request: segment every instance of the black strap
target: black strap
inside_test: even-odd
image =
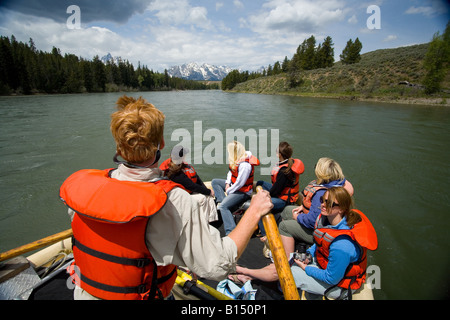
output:
[[[98,282],[86,277],[82,274],[80,274],[80,279],[88,285],[104,291],[122,294],[143,294],[148,291],[148,296],[149,300],[154,300],[158,294],[158,299],[164,299],[162,293],[158,287],[158,285],[163,283],[171,279],[177,269],[176,267],[167,275],[157,279],[157,265],[154,259],[149,259],[145,258],[141,259],[134,259],[115,256],[104,253],[85,246],[74,238],[73,239],[73,245],[85,253],[100,259],[111,262],[124,265],[134,266],[140,268],[142,268],[153,262],[153,268],[152,283],[149,291],[146,285],[145,283],[134,287],[123,287],[113,286]]]
[[[153,300],[158,296],[159,301],[164,299],[164,297],[161,291],[158,286],[158,285],[163,283],[171,279],[175,272],[176,272],[177,268],[175,266],[173,269],[169,274],[163,277],[159,278],[157,278],[157,265],[154,259],[153,262],[153,266],[154,268],[152,282],[152,286],[150,289],[149,295],[148,296],[149,300]]]
[[[124,265],[133,266],[140,268],[143,268],[150,264],[151,260],[147,258],[137,259],[126,258],[110,255],[93,249],[86,246],[82,244],[74,238],[73,245],[85,253],[100,259],[111,262]]]
[[[143,294],[148,291],[147,290],[147,286],[144,284],[134,287],[123,287],[113,286],[98,282],[88,278],[82,274],[80,274],[80,277],[81,281],[87,284],[92,287],[105,291],[121,294]]]

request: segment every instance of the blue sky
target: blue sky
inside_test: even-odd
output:
[[[103,56],[109,53],[127,59],[136,66],[139,62],[156,71],[162,71],[170,66],[193,62],[223,65],[252,71],[292,56],[300,43],[313,34],[319,44],[327,36],[331,36],[334,43],[336,61],[349,39],[359,38],[363,45],[362,53],[380,49],[391,48],[429,42],[437,31],[443,32],[450,17],[450,6],[447,0],[252,0],[134,0],[130,1],[116,0],[108,1],[86,0],[2,0],[0,4],[0,35],[9,37],[13,35],[20,41],[27,42],[31,37],[39,50],[50,51],[54,45],[64,53],[72,53],[91,60],[95,55]],[[67,20],[72,14],[66,12],[69,5],[77,5],[80,9],[80,29],[68,29]],[[375,13],[366,9],[373,4],[380,8],[379,14],[381,29],[369,29],[366,22]]]

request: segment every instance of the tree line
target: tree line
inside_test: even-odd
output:
[[[303,70],[312,70],[322,68],[328,68],[334,66],[334,44],[332,38],[329,36],[325,38],[323,43],[317,44],[316,37],[312,36],[304,41],[299,45],[291,60],[286,56],[283,62],[277,62],[272,66],[271,64],[261,72],[257,72],[249,73],[248,71],[242,72],[235,70],[228,75],[222,82],[222,90],[230,90],[239,83],[265,76],[270,76],[282,73],[288,73],[291,87],[297,86],[301,83],[301,79],[299,75]],[[340,57],[343,64],[351,64],[359,62],[361,58],[360,53],[362,49],[362,45],[358,38],[354,40],[349,40]]]
[[[32,39],[27,43],[18,42],[14,36],[9,37],[0,36],[0,94],[18,93],[22,94],[43,93],[75,93],[90,92],[127,91],[180,90],[193,90],[218,89],[218,85],[207,85],[201,82],[186,80],[178,78],[171,78],[166,69],[163,73],[155,72],[139,63],[137,69],[127,60],[120,60],[116,63],[111,60],[103,63],[97,55],[91,61],[72,54],[62,54],[58,48],[54,47],[51,52],[45,52],[37,49]]]

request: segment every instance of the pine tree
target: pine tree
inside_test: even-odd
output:
[[[98,55],[93,58],[94,59],[92,63],[93,85],[95,91],[100,91],[105,92],[106,90],[106,77],[105,66],[98,56]]]
[[[424,63],[424,67],[427,71],[423,84],[425,85],[425,93],[430,94],[440,91],[441,87],[440,85],[448,72],[450,63],[450,23],[449,21],[443,36],[439,35],[439,32],[435,34],[426,54]]]
[[[288,72],[289,68],[290,61],[289,60],[287,56],[286,56],[282,64],[282,72]]]
[[[334,51],[332,39],[329,35],[325,40],[323,44],[319,45],[319,47],[316,54],[316,67],[319,68],[325,68],[332,67],[334,63]]]
[[[314,36],[312,36],[306,40],[306,48],[304,54],[303,65],[303,69],[306,70],[312,70],[316,68],[315,62],[316,46],[316,40]]]
[[[362,49],[362,44],[359,39],[360,38],[356,38],[354,42],[353,42],[351,38],[348,42],[341,55],[340,54],[341,62],[344,64],[353,64],[359,62],[361,59],[360,53]]]

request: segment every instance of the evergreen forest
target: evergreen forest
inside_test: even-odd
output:
[[[114,62],[110,60],[105,63],[96,55],[91,61],[72,54],[62,54],[58,48],[54,47],[51,52],[45,52],[37,49],[32,39],[27,43],[18,42],[14,36],[8,37],[0,36],[0,95],[19,94],[30,94],[43,93],[47,94],[68,93],[134,91],[191,90],[219,89],[217,84],[207,85],[202,82],[186,80],[179,78],[171,78],[165,69],[164,73],[155,72],[144,65],[136,68],[127,60],[121,60]]]

